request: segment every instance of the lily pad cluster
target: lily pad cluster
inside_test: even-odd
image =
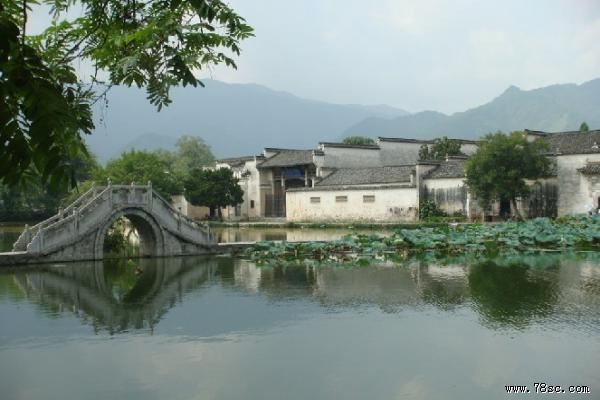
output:
[[[434,228],[400,229],[387,236],[372,234],[350,234],[339,240],[321,242],[261,241],[246,249],[244,256],[259,263],[266,263],[301,260],[313,260],[340,263],[352,262],[369,263],[374,260],[390,260],[403,259],[415,254],[427,252],[435,252],[441,254],[453,254],[470,253],[492,255],[500,253],[512,253],[551,250],[600,250],[600,217],[587,217],[582,216],[557,219],[539,218],[522,222],[511,222],[495,224],[469,224]]]

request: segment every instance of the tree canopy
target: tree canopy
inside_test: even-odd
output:
[[[587,123],[585,121],[581,123],[579,130],[581,132],[587,132],[589,131],[589,127]]]
[[[7,221],[32,221],[44,219],[54,214],[59,206],[70,203],[84,191],[92,185],[88,183],[81,185],[81,183],[89,180],[98,173],[101,168],[92,154],[87,152],[80,154],[68,162],[76,168],[73,177],[78,185],[79,191],[73,190],[70,194],[66,187],[54,187],[45,182],[37,175],[30,176],[18,185],[10,186],[0,183],[0,220]]]
[[[375,144],[375,142],[372,138],[364,136],[350,136],[343,139],[343,143],[345,144],[356,145],[371,145]]]
[[[450,139],[445,136],[441,138],[436,138],[431,146],[424,144],[420,147],[419,152],[419,160],[443,160],[447,156],[455,156],[464,155],[461,151],[461,142],[455,139]]]
[[[218,209],[220,214],[220,209],[229,206],[234,206],[243,202],[243,191],[239,185],[239,180],[233,176],[232,170],[228,168],[220,168],[215,170],[203,169],[196,169],[191,172],[185,182],[186,196],[193,205],[204,206],[211,208],[211,210]]]
[[[176,144],[177,147],[174,153],[175,158],[174,163],[175,170],[181,175],[186,175],[189,171],[211,165],[215,160],[209,146],[200,137],[184,135],[179,138]]]
[[[105,185],[109,178],[113,184],[130,184],[131,182],[144,185],[151,181],[154,189],[163,196],[169,198],[173,194],[181,193],[182,189],[182,185],[181,178],[175,174],[173,167],[168,158],[164,157],[161,152],[155,152],[132,150],[127,152],[122,153],[120,157],[110,160],[104,169],[98,171],[95,177],[95,180]]]
[[[101,99],[112,85],[133,85],[147,88],[148,100],[159,110],[170,103],[169,90],[174,85],[203,85],[195,76],[195,72],[210,65],[223,64],[235,68],[234,56],[240,53],[240,42],[253,34],[252,28],[224,2],[219,0],[150,0],[146,1],[98,0],[41,0],[42,4],[51,7],[52,23],[39,35],[27,35],[27,20],[38,0],[3,0],[0,4],[0,141],[3,145],[0,160],[0,183],[16,185],[29,175],[39,175],[41,180],[56,185],[67,183],[75,184],[75,166],[70,163],[75,155],[85,150],[82,136],[93,131],[92,105]],[[90,65],[90,75],[84,78],[77,77],[75,65]]]
[[[492,201],[509,200],[517,217],[521,217],[516,204],[516,198],[528,196],[529,188],[525,180],[536,180],[549,175],[551,167],[550,161],[545,155],[548,149],[547,142],[540,140],[529,142],[523,132],[513,132],[509,135],[499,132],[495,134],[488,134],[479,145],[477,151],[465,162],[466,183],[470,191],[476,196],[478,201],[483,208],[487,208]]]

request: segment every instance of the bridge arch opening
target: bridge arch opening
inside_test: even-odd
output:
[[[158,224],[151,215],[142,210],[136,209],[124,209],[113,214],[111,218],[98,232],[95,245],[95,259],[101,259],[107,257],[121,257],[123,256],[146,257],[163,256],[163,238],[161,230]]]

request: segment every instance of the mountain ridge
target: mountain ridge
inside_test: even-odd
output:
[[[474,139],[491,132],[529,129],[549,131],[577,130],[581,122],[586,121],[591,128],[600,126],[600,78],[579,84],[557,84],[529,90],[511,86],[487,103],[467,110],[447,115],[437,111],[423,111],[412,114],[400,109],[384,105],[333,104],[299,97],[289,92],[272,90],[259,84],[231,84],[206,79],[204,89],[174,88],[172,95],[174,103],[159,113],[148,103],[144,90],[119,87],[113,88],[109,96],[109,107],[96,113],[98,124],[94,134],[86,137],[86,142],[101,162],[117,156],[123,151],[132,148],[153,150],[157,148],[173,149],[180,135],[200,136],[209,144],[217,158],[259,154],[264,147],[295,148],[313,148],[321,141],[340,141],[344,136],[354,135],[432,139],[441,136]]]
[[[580,123],[586,121],[590,127],[600,125],[600,110],[597,105],[600,104],[600,78],[578,84],[556,84],[529,90],[524,90],[512,85],[489,102],[467,110],[448,115],[437,112],[426,111],[386,120],[375,117],[367,118],[343,132],[340,136],[367,134],[372,137],[381,136],[404,136],[428,139],[443,136],[470,139],[474,139],[491,132],[521,130],[527,128],[536,130],[557,131],[578,129]]]
[[[144,91],[136,88],[114,87],[109,94],[109,105],[105,112],[99,108],[94,115],[102,115],[103,119],[93,134],[86,137],[86,142],[102,163],[130,147],[154,149],[153,143],[144,143],[144,137],[161,136],[159,141],[175,143],[178,137],[185,134],[202,137],[211,147],[216,157],[224,157],[259,153],[265,146],[282,147],[313,147],[321,140],[336,140],[339,133],[370,115],[386,118],[407,115],[406,111],[388,106],[341,105],[301,98],[287,92],[272,90],[264,86],[255,84],[233,84],[204,79],[205,88],[174,88],[172,92],[173,103],[158,113],[148,102]]]

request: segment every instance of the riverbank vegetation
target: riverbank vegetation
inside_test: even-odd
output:
[[[146,184],[152,181],[153,189],[167,199],[172,195],[183,193],[188,183],[198,174],[203,174],[203,167],[214,164],[214,157],[208,145],[199,137],[185,135],[179,138],[173,151],[161,150],[150,151],[133,149],[124,152],[118,157],[108,161],[105,167],[100,165],[89,151],[79,153],[70,163],[78,167],[73,177],[76,187],[72,189],[65,187],[55,187],[43,181],[36,173],[15,187],[0,183],[0,221],[21,222],[33,222],[45,219],[55,214],[59,208],[70,204],[95,184],[106,185],[109,181],[115,184]],[[237,185],[237,180],[230,179]]]
[[[297,243],[289,242],[261,241],[244,251],[246,257],[256,262],[266,264],[310,260],[338,263],[356,262],[360,264],[384,260],[399,260],[415,254],[426,253],[441,255],[455,255],[467,253],[489,255],[568,250],[587,250],[600,251],[600,217],[588,217],[580,216],[553,220],[542,218],[521,222],[512,222],[496,224],[474,224],[429,228],[425,227],[414,229],[398,229],[388,236],[360,234],[348,235],[339,240],[324,242],[305,242]]]

